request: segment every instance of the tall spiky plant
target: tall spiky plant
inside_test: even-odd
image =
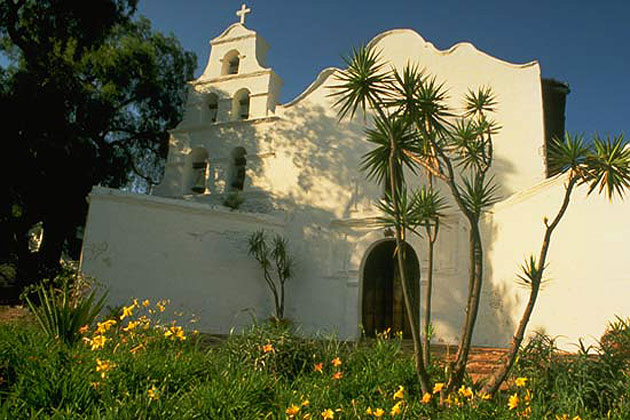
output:
[[[450,191],[457,206],[470,225],[469,238],[470,273],[464,323],[456,357],[447,386],[447,393],[459,386],[463,379],[472,341],[472,337],[478,311],[483,275],[483,249],[479,223],[482,212],[497,201],[498,188],[489,174],[493,159],[492,137],[500,129],[489,117],[496,106],[496,101],[490,87],[484,87],[468,92],[464,99],[464,114],[457,118],[446,104],[447,93],[443,84],[438,83],[434,77],[427,77],[414,67],[407,66],[400,75],[393,76],[400,86],[393,89],[391,104],[399,106],[399,111],[414,124],[418,138],[418,153],[408,152],[409,158],[429,172],[430,183],[434,177],[445,183]]]
[[[417,67],[408,65],[401,72],[394,70],[386,71],[378,53],[371,46],[354,49],[352,57],[346,60],[348,68],[337,76],[341,83],[333,87],[340,118],[353,117],[357,109],[374,112],[374,128],[368,131],[368,140],[377,143],[377,148],[365,156],[362,167],[371,178],[381,179],[386,176],[389,184],[389,197],[391,210],[400,222],[395,228],[396,249],[400,250],[405,231],[409,226],[403,223],[399,197],[406,188],[402,168],[423,167],[429,174],[430,183],[435,176],[448,186],[458,207],[470,224],[470,254],[471,268],[462,336],[448,388],[449,392],[460,384],[463,378],[478,310],[483,272],[483,255],[479,222],[482,211],[496,202],[497,188],[488,174],[493,158],[492,136],[499,130],[488,116],[494,109],[496,102],[491,90],[485,87],[475,92],[471,91],[465,97],[464,114],[457,118],[446,104],[447,94],[444,86],[421,72]],[[423,364],[426,353],[420,340],[405,281],[403,281],[403,295],[412,331],[416,367],[423,391],[429,390],[430,380]],[[404,274],[402,256],[398,252],[399,271]]]
[[[398,113],[389,105],[392,95],[391,87],[394,82],[390,71],[385,71],[378,52],[369,46],[353,50],[352,57],[344,59],[348,69],[336,75],[339,82],[331,96],[337,97],[335,104],[338,108],[340,120],[347,116],[352,118],[358,108],[362,110],[365,118],[367,111],[375,112],[374,126],[368,133],[368,140],[376,144],[376,149],[364,156],[361,168],[367,173],[368,178],[387,182],[387,193],[392,212],[398,222],[402,218],[399,198],[405,189],[403,166],[411,167],[408,155],[414,152],[408,149],[413,146],[413,128],[408,119]],[[406,227],[404,223],[396,222],[394,231],[396,261],[400,278],[407,317],[410,327],[414,351],[415,370],[423,392],[429,392],[431,388],[430,378],[423,361],[422,345],[420,341],[417,314],[413,304],[404,268],[404,241]]]
[[[576,186],[584,184],[588,185],[588,195],[597,190],[600,194],[605,191],[610,201],[616,195],[622,198],[630,185],[630,148],[622,135],[603,139],[596,136],[590,145],[586,145],[581,136],[573,136],[567,133],[564,140],[553,138],[549,150],[549,160],[550,170],[555,173],[565,173],[566,178],[564,198],[558,211],[550,224],[548,218],[544,219],[545,230],[539,256],[532,255],[521,267],[522,272],[519,276],[519,281],[530,289],[529,299],[514,335],[504,363],[484,389],[487,394],[494,395],[507,377],[515,361],[544,279],[544,273],[547,265],[547,255],[553,233],[565,214],[570,202],[571,196]]]

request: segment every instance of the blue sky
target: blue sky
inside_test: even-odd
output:
[[[526,1],[492,0],[463,1],[455,0],[428,1],[424,0],[407,1],[399,0],[377,1],[321,0],[315,1],[252,0],[246,3],[253,11],[247,17],[246,26],[262,35],[272,47],[267,62],[284,80],[282,102],[288,102],[304,90],[323,68],[343,65],[341,56],[347,54],[352,46],[366,42],[381,32],[395,28],[412,28],[440,49],[447,49],[455,43],[467,41],[489,54],[514,63],[523,63],[538,59],[544,77],[552,77],[569,83],[571,91],[567,101],[567,129],[572,132],[609,134],[620,133],[630,136],[630,1],[618,0],[585,1],[543,0]],[[151,19],[156,29],[175,35],[186,49],[194,51],[198,57],[197,77],[205,66],[209,51],[209,41],[237,20],[235,13],[243,1],[223,0],[140,0],[139,12]]]

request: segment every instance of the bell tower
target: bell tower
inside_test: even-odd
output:
[[[241,21],[231,25],[221,34],[210,41],[211,51],[204,73],[193,84],[196,92],[207,105],[205,122],[216,123],[264,118],[274,114],[283,80],[271,69],[266,67],[266,58],[269,46],[265,40],[254,31],[245,27],[245,17],[251,10],[244,5],[236,13]]]

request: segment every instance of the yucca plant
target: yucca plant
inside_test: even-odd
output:
[[[567,133],[564,139],[553,138],[549,150],[549,162],[552,172],[566,173],[565,193],[560,208],[551,222],[545,217],[545,230],[539,256],[531,256],[522,267],[522,273],[518,279],[530,288],[529,299],[511,343],[505,363],[496,373],[485,388],[485,392],[491,395],[495,394],[508,375],[515,361],[544,279],[547,255],[553,232],[565,214],[575,187],[584,184],[588,185],[588,195],[597,190],[600,194],[605,191],[610,201],[616,196],[622,198],[630,184],[630,148],[622,135],[603,138],[595,136],[591,144],[586,144],[582,136],[571,135]]]
[[[265,230],[262,229],[252,233],[249,239],[249,254],[255,258],[263,270],[263,276],[265,281],[273,295],[275,310],[274,320],[278,322],[284,320],[285,283],[291,278],[293,271],[293,261],[289,254],[288,247],[288,240],[280,235],[275,235],[271,242],[271,248],[269,245]]]
[[[412,65],[408,65],[400,71],[396,69],[386,70],[378,52],[371,45],[354,50],[351,58],[345,60],[349,67],[336,76],[340,83],[332,87],[340,118],[353,117],[357,109],[374,114],[373,127],[367,131],[367,139],[377,146],[363,157],[361,169],[367,173],[368,178],[387,182],[388,204],[380,207],[395,224],[396,249],[400,250],[406,230],[414,230],[413,217],[408,217],[405,205],[407,196],[403,168],[411,169],[421,168],[428,174],[429,190],[433,190],[433,178],[441,180],[451,192],[457,206],[470,225],[470,258],[471,264],[465,320],[456,359],[448,385],[448,393],[461,385],[472,340],[472,336],[478,310],[483,274],[483,254],[479,224],[481,213],[496,200],[497,189],[492,178],[487,175],[493,160],[492,136],[500,129],[489,117],[497,104],[490,87],[483,87],[466,95],[462,115],[456,115],[446,103],[448,95],[444,85]],[[427,340],[422,345],[419,335],[419,328],[407,289],[406,279],[402,276],[403,296],[414,345],[414,356],[419,381],[424,392],[431,391],[431,380],[426,368]],[[431,252],[439,224],[432,222],[425,220],[425,229],[430,226],[429,237]],[[403,272],[402,252],[396,252],[399,271]],[[428,337],[428,328],[425,324],[424,335]]]
[[[26,295],[25,300],[29,308],[34,315],[42,329],[48,337],[61,341],[72,346],[80,337],[79,329],[86,325],[90,325],[96,318],[105,304],[107,292],[103,293],[101,297],[97,299],[97,294],[95,289],[85,295],[72,289],[77,285],[71,283],[67,277],[60,277],[62,283],[60,288],[55,288],[53,284],[38,284],[32,292],[35,296],[35,300]]]
[[[411,294],[404,269],[403,243],[407,226],[401,223],[404,212],[400,207],[400,198],[405,197],[404,166],[412,167],[409,159],[414,153],[408,148],[413,147],[413,126],[408,118],[392,106],[392,99],[396,97],[392,87],[395,83],[395,76],[389,71],[384,70],[385,65],[381,60],[379,52],[370,47],[362,47],[353,51],[352,57],[344,59],[349,68],[337,75],[338,85],[332,87],[336,89],[331,95],[337,99],[334,105],[338,107],[340,120],[347,116],[353,117],[357,109],[361,109],[365,118],[367,111],[373,111],[376,115],[373,129],[368,130],[368,140],[376,145],[375,149],[364,156],[361,168],[367,173],[368,178],[373,178],[379,182],[385,181],[385,187],[394,221],[395,255],[403,293],[403,300],[411,333],[414,350],[414,360],[417,376],[423,392],[429,392],[431,388],[431,381],[424,362],[416,312],[413,307]]]

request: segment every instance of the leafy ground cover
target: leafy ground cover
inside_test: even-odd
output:
[[[283,327],[261,325],[231,336],[219,344],[207,345],[208,338],[194,331],[195,321],[182,314],[173,314],[166,320],[167,302],[134,301],[93,325],[81,327],[81,340],[71,345],[47,336],[37,323],[17,321],[0,325],[0,418],[27,418],[181,419],[194,418],[221,419],[510,419],[625,419],[630,418],[628,363],[628,325],[621,319],[612,324],[595,357],[583,351],[571,357],[559,355],[551,339],[539,335],[523,349],[508,388],[491,400],[480,392],[481,385],[469,382],[450,396],[444,394],[445,367],[438,362],[430,367],[437,380],[431,393],[422,394],[418,387],[411,356],[403,350],[400,335],[383,333],[369,345],[342,342],[333,338],[305,339]]]

